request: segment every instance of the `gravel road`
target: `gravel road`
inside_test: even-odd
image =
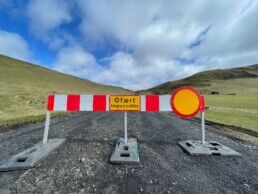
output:
[[[32,169],[0,173],[0,192],[27,193],[142,193],[258,193],[258,150],[257,146],[230,138],[213,129],[213,126],[207,126],[207,139],[217,141],[241,153],[243,157],[201,156],[189,156],[176,144],[182,140],[193,139],[197,140],[200,136],[199,123],[188,120],[184,120],[174,116],[170,113],[128,113],[128,136],[137,138],[140,155],[140,162],[135,164],[110,164],[109,159],[117,138],[123,136],[123,113],[117,112],[93,113],[87,112],[74,113],[64,117],[51,119],[50,138],[67,138],[65,143]],[[44,121],[19,127],[0,134],[0,160],[4,160],[10,156],[30,147],[42,140],[43,135]]]

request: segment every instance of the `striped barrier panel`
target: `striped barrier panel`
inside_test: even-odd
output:
[[[86,111],[101,112],[110,111],[109,103],[109,99],[110,95],[76,95],[72,94],[70,95],[49,95],[48,97],[47,108],[48,111],[66,111],[70,112],[77,111]],[[173,111],[171,107],[171,95],[140,95],[140,111],[147,112]]]

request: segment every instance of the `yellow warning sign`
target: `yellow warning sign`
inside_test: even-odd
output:
[[[134,95],[111,95],[109,99],[109,107],[110,111],[140,111],[141,104],[140,101],[140,96]]]

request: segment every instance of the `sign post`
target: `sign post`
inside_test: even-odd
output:
[[[205,143],[205,116],[204,112],[201,112],[201,124],[202,138],[202,145],[206,144]]]
[[[124,112],[124,138],[119,138],[113,151],[110,160],[110,162],[114,163],[133,162],[139,162],[139,153],[138,149],[137,140],[134,138],[129,138],[128,140],[127,121],[127,112],[130,111],[140,111],[141,109],[141,100],[140,96],[132,95],[111,95],[109,98],[109,110],[112,111],[120,111]]]
[[[124,115],[124,135],[125,143],[126,145],[128,141],[127,136],[127,113],[125,110]]]
[[[201,97],[200,95],[201,104],[200,108],[201,118],[201,127],[202,141],[202,145],[205,145],[205,100],[203,94]]]

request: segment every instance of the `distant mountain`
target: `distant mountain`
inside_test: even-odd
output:
[[[0,55],[0,124],[15,123],[20,120],[28,119],[30,117],[39,115],[45,113],[45,102],[48,94],[53,93],[79,93],[86,94],[101,93],[110,94],[117,93],[122,94],[127,93],[131,93],[131,91],[118,87],[109,86],[100,84],[73,76],[66,74],[57,72],[43,67],[18,60],[6,56]]]
[[[137,92],[140,93],[151,93],[162,94],[171,93],[171,91],[180,86],[186,85],[188,86],[192,86],[197,88],[204,93],[208,93],[212,91],[208,88],[215,82],[217,82],[220,80],[226,80],[243,79],[254,78],[257,82],[258,80],[258,64],[254,65],[244,67],[225,69],[219,69],[207,71],[200,72],[193,75],[189,77],[183,79],[172,81],[167,82],[151,88],[146,90],[141,90]]]

